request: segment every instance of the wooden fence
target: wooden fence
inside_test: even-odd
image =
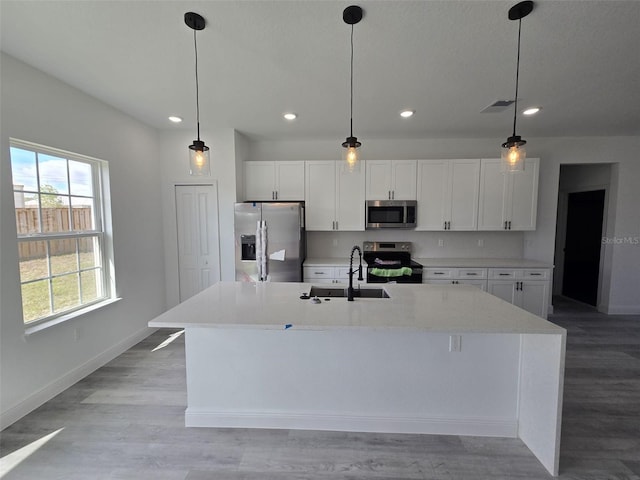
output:
[[[75,207],[71,209],[72,224],[70,226],[69,208],[65,207],[42,208],[42,233],[64,233],[72,231],[93,230],[92,209],[88,206],[82,207]],[[16,208],[16,222],[18,235],[26,235],[40,232],[38,208]],[[46,246],[47,241],[20,241],[19,246],[19,257],[21,261],[29,259],[45,257],[47,253]],[[49,241],[49,255],[62,255],[76,252],[76,239],[59,239]],[[93,243],[91,238],[80,239],[80,251],[91,251]]]

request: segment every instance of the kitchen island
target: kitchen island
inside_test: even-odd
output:
[[[151,321],[150,327],[185,327],[188,406],[185,415],[186,426],[254,428],[279,428],[381,432],[500,436],[521,438],[551,474],[557,475],[558,469],[566,330],[469,285],[383,285],[390,298],[357,298],[352,303],[341,297],[317,302],[299,297],[310,291],[311,283],[256,283],[219,282]]]

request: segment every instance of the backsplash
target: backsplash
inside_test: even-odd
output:
[[[307,232],[307,258],[347,258],[353,245],[362,246],[363,241],[409,241],[413,243],[413,258],[523,258],[524,232],[436,232],[393,230],[374,230],[362,232]]]

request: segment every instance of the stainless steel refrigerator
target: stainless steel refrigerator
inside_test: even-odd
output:
[[[235,254],[236,280],[254,282],[261,281],[284,282],[302,282],[302,265],[305,259],[306,247],[304,225],[304,204],[296,202],[248,202],[235,204]]]

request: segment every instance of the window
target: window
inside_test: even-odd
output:
[[[25,324],[31,325],[75,311],[110,298],[112,292],[108,238],[105,232],[105,204],[103,192],[103,176],[107,171],[107,162],[12,139],[10,151],[18,242],[23,315]]]

